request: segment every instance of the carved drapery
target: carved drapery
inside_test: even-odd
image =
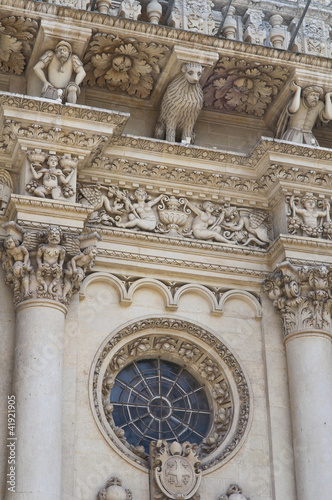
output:
[[[277,310],[279,311],[283,320],[285,336],[298,331],[311,329],[324,331],[330,335],[332,332],[332,318],[331,314],[332,296],[331,286],[332,282],[332,268],[328,265],[318,265],[304,266],[296,268],[287,262],[278,265],[278,269],[265,280],[264,287]]]

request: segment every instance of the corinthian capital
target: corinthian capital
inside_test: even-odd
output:
[[[323,265],[304,266],[296,268],[288,262],[283,262],[277,266],[277,269],[264,281],[264,289],[268,294],[274,305],[281,315],[284,323],[285,335],[310,328],[325,331],[332,334],[332,318],[331,314],[332,294],[332,267]]]
[[[31,298],[55,300],[67,305],[72,294],[78,291],[87,271],[92,267],[97,252],[96,247],[97,241],[101,239],[97,232],[79,236],[64,233],[59,226],[48,226],[45,231],[35,230],[25,230],[14,222],[9,222],[3,225],[7,233],[2,246],[1,253],[2,265],[6,275],[6,283],[13,289],[15,306],[23,301]]]

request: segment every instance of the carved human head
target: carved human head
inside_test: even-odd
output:
[[[20,243],[18,239],[11,235],[9,235],[5,238],[4,243],[4,247],[8,249],[13,248],[16,246],[19,246]]]
[[[307,193],[302,199],[302,205],[306,208],[311,208],[311,209],[316,207],[317,201],[313,194],[311,193]]]
[[[302,94],[308,107],[314,107],[318,104],[319,100],[323,97],[324,93],[323,88],[318,86],[309,86],[305,88],[304,88],[302,92]]]
[[[148,196],[146,191],[142,188],[138,188],[135,192],[135,196],[137,200],[142,199],[140,200],[145,200],[147,197]]]
[[[195,63],[187,63],[182,66],[182,71],[184,74],[187,81],[192,85],[194,85],[198,83],[201,77],[203,72],[203,68],[201,64]]]
[[[211,213],[213,212],[215,207],[214,208],[214,204],[210,201],[205,201],[202,206],[203,210],[205,210],[207,212]]]
[[[63,41],[61,41],[56,45],[55,49],[55,53],[60,62],[66,62],[69,58],[72,53],[72,49],[71,45],[67,42]]]
[[[47,242],[53,244],[58,244],[61,242],[62,232],[59,226],[49,226],[47,230],[46,237]]]
[[[48,158],[47,163],[50,168],[55,168],[58,164],[58,157],[55,155],[50,155]]]

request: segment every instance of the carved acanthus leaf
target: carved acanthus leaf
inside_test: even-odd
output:
[[[150,95],[157,77],[161,69],[161,63],[169,49],[165,46],[152,43],[140,42],[133,38],[128,38],[122,39],[111,34],[97,33],[92,39],[84,60],[86,73],[85,84],[92,86],[97,85],[101,87],[105,86],[112,91],[121,91],[133,96],[141,98],[146,98]]]
[[[244,112],[250,115],[259,116],[264,115],[268,105],[283,86],[289,75],[289,71],[279,66],[265,65],[258,65],[234,58],[224,57],[219,62],[203,87],[205,103],[206,108],[221,111],[231,111]]]
[[[32,42],[36,34],[38,26],[37,22],[29,18],[13,16],[0,19],[0,70],[19,75],[23,72],[26,63],[30,55]]]

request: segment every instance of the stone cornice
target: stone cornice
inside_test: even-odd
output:
[[[267,60],[276,59],[290,66],[297,65],[307,65],[311,67],[326,69],[332,69],[332,60],[314,55],[313,56],[266,47],[237,41],[221,39],[216,37],[177,29],[160,25],[156,25],[102,14],[95,12],[88,11],[28,0],[0,0],[0,5],[3,12],[22,14],[28,10],[31,17],[37,18],[42,14],[44,18],[47,15],[60,17],[68,22],[78,22],[80,26],[85,23],[89,24],[89,27],[94,27],[95,31],[100,31],[101,26],[105,32],[109,28],[113,28],[113,32],[119,29],[141,34],[142,36],[149,37],[153,36],[156,39],[172,42],[176,41],[196,43],[203,47],[216,49],[218,51],[228,51],[246,54],[262,61]]]

